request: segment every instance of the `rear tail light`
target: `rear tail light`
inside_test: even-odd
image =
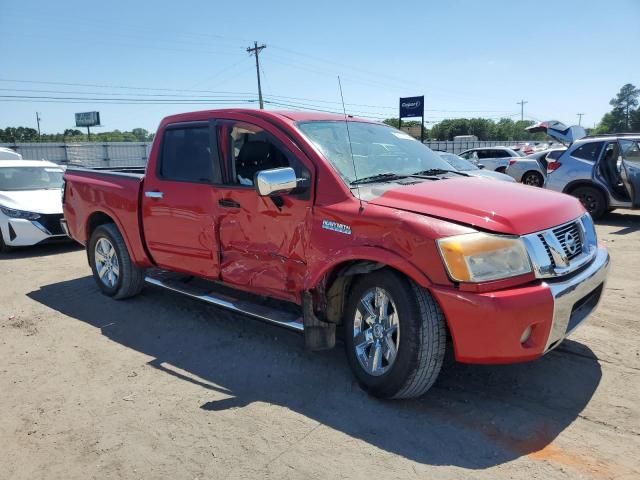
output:
[[[558,169],[561,165],[561,163],[557,161],[549,161],[547,165],[547,172],[549,173],[554,171]]]
[[[510,166],[514,164],[514,162],[515,164],[517,160],[515,159],[511,159],[510,158],[509,163],[508,165]]]

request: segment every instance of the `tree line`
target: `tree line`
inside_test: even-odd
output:
[[[536,122],[526,120],[522,121],[503,118],[497,121],[484,118],[458,118],[444,120],[429,128],[425,127],[425,138],[436,140],[450,140],[459,135],[475,135],[480,140],[517,140],[543,141],[547,138],[544,133],[531,134],[524,129]],[[613,107],[611,111],[605,114],[595,129],[586,129],[589,134],[640,132],[640,110],[639,105],[640,89],[631,84],[625,84],[609,103]],[[390,118],[383,121],[387,124],[397,128],[399,124],[398,118]],[[413,121],[403,121],[401,126],[419,126],[421,122]]]
[[[147,142],[153,140],[154,134],[142,128],[135,128],[129,131],[112,130],[114,131],[91,133],[90,138],[87,133],[77,129],[66,129],[63,133],[49,134],[44,134],[38,135],[38,130],[28,127],[8,127],[4,129],[0,129],[0,143],[59,142],[71,143],[80,142]]]

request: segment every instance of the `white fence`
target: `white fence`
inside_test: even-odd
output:
[[[502,146],[513,146],[527,142],[525,141],[425,141],[424,144],[433,150],[443,151],[458,154],[472,148]]]
[[[21,154],[24,159],[43,159],[62,164],[71,164],[80,165],[91,168],[100,168],[142,166],[146,164],[151,144],[146,142],[119,142],[93,143],[34,143],[0,144],[0,146],[11,148]]]
[[[149,153],[151,143],[141,142],[109,142],[107,143],[34,143],[0,144],[0,146],[12,148],[22,155],[24,159],[43,159],[62,164],[74,164],[92,168],[145,166]],[[514,145],[524,143],[520,141],[427,141],[423,142],[432,149],[456,153],[460,153],[470,148]]]

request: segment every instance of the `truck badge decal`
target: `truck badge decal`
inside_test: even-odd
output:
[[[347,225],[324,219],[322,223],[322,228],[325,229],[337,232],[348,235],[351,235],[351,227]]]

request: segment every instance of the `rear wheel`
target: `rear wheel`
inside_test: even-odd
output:
[[[444,319],[441,311],[427,290],[423,289],[411,281],[392,271],[382,270],[363,276],[352,288],[344,317],[344,333],[346,353],[351,367],[361,387],[373,395],[382,398],[409,398],[421,396],[433,385],[441,369],[445,352],[446,332]]]
[[[498,168],[494,171],[501,173],[506,173],[506,167],[503,166]]]
[[[542,175],[538,172],[534,171],[529,171],[524,174],[521,181],[523,184],[538,187],[542,187],[544,183],[544,179]]]
[[[585,186],[581,187],[577,187],[569,193],[578,198],[584,207],[590,214],[593,219],[597,219],[603,216],[607,209],[606,201],[604,196],[601,191],[594,187]]]
[[[91,266],[94,278],[100,289],[105,295],[120,299],[127,298],[138,294],[142,289],[144,282],[144,269],[139,268],[132,262],[122,235],[114,224],[110,223],[99,226],[95,229],[88,244],[89,261]]]

